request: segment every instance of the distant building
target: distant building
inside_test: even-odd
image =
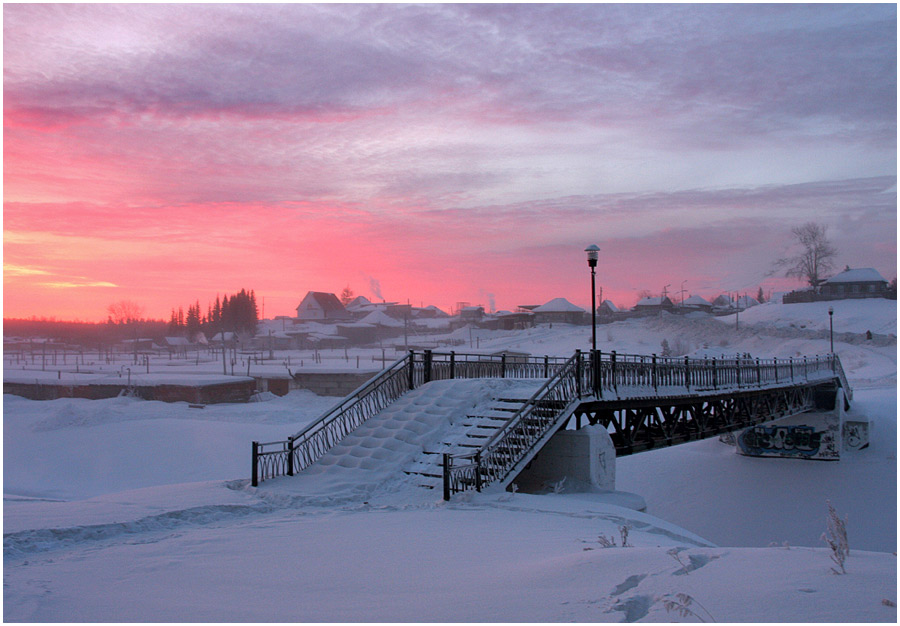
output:
[[[346,320],[352,318],[338,298],[333,293],[315,292],[309,291],[297,307],[297,318],[300,322],[329,320],[333,321]]]
[[[685,309],[699,311],[707,312],[711,311],[713,304],[702,297],[697,295],[693,295],[681,304]]]
[[[571,303],[564,298],[555,298],[540,306],[533,309],[535,316],[535,322],[540,323],[562,323],[579,324],[583,323],[589,314],[583,309]]]
[[[844,271],[824,281],[820,288],[820,294],[831,299],[858,298],[885,297],[888,290],[888,283],[874,268],[862,268],[852,269],[847,266]]]
[[[744,296],[738,297],[737,304],[737,308],[741,310],[747,309],[751,307],[759,305],[759,302],[754,298],[750,296]]]
[[[470,322],[479,322],[484,316],[484,306],[466,306],[459,311],[459,317],[461,321]]]
[[[597,315],[599,319],[607,321],[622,315],[622,312],[609,300],[605,300],[597,307]]]
[[[644,315],[648,315],[664,311],[670,311],[674,309],[674,303],[666,296],[664,297],[647,297],[642,299],[634,306],[632,310],[637,313]]]

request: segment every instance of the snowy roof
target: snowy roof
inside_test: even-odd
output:
[[[564,298],[556,298],[534,309],[534,312],[540,312],[544,313],[549,312],[585,312],[583,309],[571,303]]]
[[[635,306],[660,306],[667,302],[671,304],[671,300],[667,297],[666,298],[658,297],[647,297],[640,300]]]
[[[171,346],[187,346],[192,344],[187,338],[183,337],[168,337],[167,335],[164,339],[166,345]]]
[[[600,306],[605,308],[612,312],[618,312],[619,310],[613,302],[609,300],[604,300],[601,304]]]
[[[428,306],[423,308],[422,311],[426,311],[433,312],[437,315],[442,316],[448,316],[448,314],[433,304]]]
[[[363,296],[358,296],[351,301],[344,307],[348,310],[355,310],[359,308],[364,305],[368,305],[372,304],[370,300]]]
[[[358,320],[362,323],[395,328],[403,327],[404,323],[389,316],[380,310],[376,310],[371,312],[360,320]]]
[[[872,268],[861,268],[853,269],[847,268],[841,273],[826,280],[825,284],[836,283],[867,282],[886,282],[879,272]]]
[[[331,293],[309,291],[303,300],[312,299],[318,304],[322,311],[327,312],[342,312],[346,310],[335,294]],[[297,308],[299,310],[302,305],[302,302]]]
[[[707,307],[711,306],[711,303],[702,297],[697,295],[693,295],[686,300],[682,303],[686,306],[705,306]]]

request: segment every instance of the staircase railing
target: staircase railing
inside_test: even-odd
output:
[[[840,360],[838,356],[833,354],[833,370],[840,381],[841,386],[848,401],[852,401],[853,397],[853,392],[845,373]]]
[[[291,476],[315,462],[347,435],[407,392],[427,382],[458,378],[547,378],[559,369],[566,360],[558,357],[535,357],[505,354],[491,355],[440,353],[426,350],[420,353],[410,352],[349,394],[336,405],[301,431],[283,441],[265,442],[252,442],[252,457],[251,484],[256,487],[260,481],[283,475]]]
[[[592,388],[591,368],[586,366],[581,352],[576,351],[575,355],[565,362],[553,376],[533,394],[515,414],[476,453],[457,455],[443,454],[444,499],[449,501],[451,494],[473,488],[480,491],[482,486],[504,477],[509,471],[547,432],[571,403]]]

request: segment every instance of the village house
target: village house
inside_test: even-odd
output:
[[[564,298],[555,298],[540,306],[533,309],[536,323],[558,323],[583,324],[588,317],[588,313],[583,309],[571,303]]]
[[[663,311],[667,311],[671,312],[674,308],[674,303],[667,296],[663,297],[646,297],[642,299],[631,310],[640,315],[648,315],[657,314]]]
[[[682,302],[682,307],[690,311],[711,312],[713,304],[702,297],[697,295],[693,295]]]
[[[863,268],[851,269],[848,265],[844,271],[826,280],[820,287],[820,294],[828,299],[842,299],[865,298],[885,297],[888,290],[888,282],[873,268]]]
[[[309,291],[298,306],[296,319],[299,323],[310,321],[336,321],[349,320],[351,316],[339,300],[333,293],[317,292]]]
[[[607,322],[614,320],[614,319],[623,317],[623,312],[613,303],[609,300],[605,300],[597,307],[597,315],[598,321]]]

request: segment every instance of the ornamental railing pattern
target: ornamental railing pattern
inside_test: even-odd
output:
[[[559,369],[566,359],[555,357],[535,357],[504,354],[496,355],[480,355],[451,352],[437,353],[427,350],[420,353],[410,352],[352,392],[326,413],[299,432],[283,441],[267,442],[252,442],[252,457],[251,482],[254,487],[261,481],[280,476],[293,475],[314,463],[347,435],[407,392],[427,382],[458,378],[547,378]]]
[[[633,355],[603,354],[599,351],[584,354],[576,350],[575,354],[480,449],[472,453],[443,456],[444,499],[448,500],[453,493],[474,489],[479,491],[487,484],[504,478],[539,442],[551,429],[558,426],[559,419],[586,395],[597,398],[688,395],[733,390],[797,385],[837,378],[850,398],[851,392],[837,355],[797,359],[754,359],[746,356],[729,359],[696,359]]]

